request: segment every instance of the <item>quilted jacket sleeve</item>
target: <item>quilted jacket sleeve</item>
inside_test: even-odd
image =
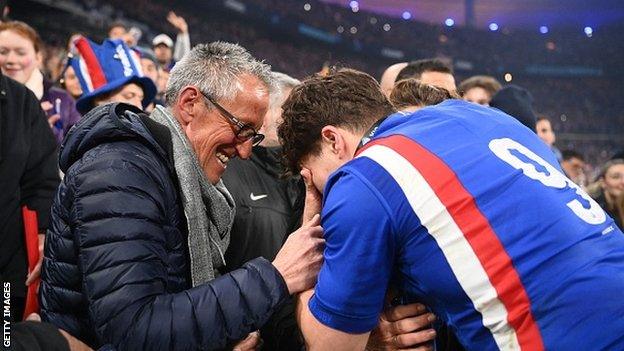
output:
[[[167,293],[168,275],[168,249],[171,245],[165,233],[167,229],[166,212],[172,205],[165,189],[171,182],[161,164],[131,150],[124,153],[108,153],[90,159],[84,157],[72,177],[73,204],[70,213],[75,243],[78,247],[79,269],[82,275],[84,293],[88,303],[89,315],[101,345],[110,343],[122,350],[142,350],[163,349],[176,350],[221,348],[228,342],[242,337],[263,325],[286,298],[288,293],[284,281],[272,264],[264,259],[255,259],[239,269],[203,285],[176,293]],[[184,237],[172,245],[187,245]]]

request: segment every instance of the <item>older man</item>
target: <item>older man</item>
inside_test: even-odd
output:
[[[323,241],[317,217],[291,235],[272,263],[262,258],[252,260],[239,269],[224,275],[219,274],[224,265],[223,254],[228,243],[234,203],[220,179],[230,159],[249,157],[252,147],[264,139],[257,131],[267,110],[271,82],[269,67],[257,61],[239,45],[218,42],[197,46],[172,69],[166,95],[168,108],[160,106],[149,116],[128,105],[114,104],[97,107],[82,120],[65,139],[60,164],[66,176],[58,191],[52,211],[52,229],[48,232],[41,286],[42,318],[73,334],[93,347],[111,343],[120,350],[177,350],[222,348],[259,328],[290,295],[314,286],[321,260]],[[254,349],[256,336],[236,348]]]

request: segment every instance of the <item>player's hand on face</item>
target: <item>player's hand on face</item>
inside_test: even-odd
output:
[[[303,168],[300,173],[304,181],[306,190],[304,209],[303,216],[303,223],[310,221],[315,214],[320,214],[322,203],[322,196],[315,186],[312,180],[313,176],[310,170],[306,168]]]
[[[371,333],[366,350],[372,351],[391,350],[411,350],[418,351],[433,350],[432,342],[436,336],[436,331],[432,329],[431,324],[437,318],[431,313],[427,312],[426,307],[421,304],[416,303],[407,305],[393,306],[384,310],[379,319],[379,324]]]

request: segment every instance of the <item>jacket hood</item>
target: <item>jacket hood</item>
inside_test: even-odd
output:
[[[148,118],[143,111],[131,105],[120,103],[114,103],[96,107],[83,117],[68,133],[60,149],[59,167],[64,173],[87,152],[101,144],[118,141],[129,140],[136,140],[150,146],[166,159],[166,154],[151,134],[140,118]]]

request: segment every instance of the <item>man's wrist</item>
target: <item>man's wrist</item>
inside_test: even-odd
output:
[[[277,272],[283,283],[284,288],[288,295],[292,295],[291,288],[291,284],[289,284],[289,279],[287,279],[285,272],[285,268],[280,267],[281,265],[277,262],[273,261],[272,264],[275,269]]]

